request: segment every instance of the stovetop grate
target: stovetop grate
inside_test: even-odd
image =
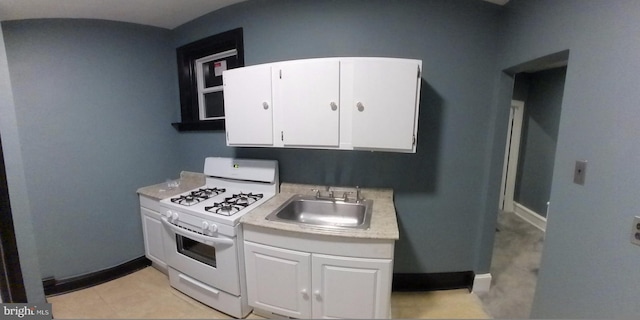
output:
[[[224,201],[216,203],[212,206],[205,207],[205,211],[212,213],[228,216],[234,215],[239,212],[243,209],[254,203],[262,198],[263,194],[246,193],[242,193],[234,194],[233,193],[232,197],[227,197]]]
[[[226,192],[226,189],[222,188],[200,188],[200,189],[192,191],[188,194],[177,197],[171,198],[171,202],[186,206],[191,206],[201,202],[215,196],[220,194]]]

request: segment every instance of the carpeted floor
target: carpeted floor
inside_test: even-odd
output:
[[[502,212],[499,214],[491,266],[492,284],[489,293],[478,294],[486,312],[495,319],[520,319],[529,318],[536,284],[544,238],[544,233],[523,220],[512,212]]]

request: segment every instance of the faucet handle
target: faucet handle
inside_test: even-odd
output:
[[[334,198],[334,189],[330,186],[326,186],[326,190],[328,194],[328,195],[330,198]]]
[[[354,187],[356,188],[356,201],[358,202],[364,199],[361,196],[361,190],[359,186]]]
[[[320,190],[318,189],[312,189],[310,190],[316,193],[315,197],[316,195],[316,198],[319,198],[320,196]]]

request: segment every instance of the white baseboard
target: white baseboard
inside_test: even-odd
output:
[[[490,273],[487,273],[483,274],[476,274],[474,278],[472,290],[473,293],[484,293],[488,292],[491,286],[492,277]]]
[[[545,233],[546,230],[547,219],[530,209],[514,201],[514,213],[521,218],[535,227],[539,229]]]

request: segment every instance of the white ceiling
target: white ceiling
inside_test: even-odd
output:
[[[0,0],[0,21],[42,18],[80,18],[114,20],[142,24],[171,29],[220,8],[247,0]],[[504,5],[510,0],[483,0],[500,5]]]
[[[483,0],[485,1],[500,5],[504,5],[508,2],[510,1],[508,0]]]
[[[40,18],[77,18],[100,19],[129,22],[171,29],[210,12],[245,0],[0,0],[0,21]]]

